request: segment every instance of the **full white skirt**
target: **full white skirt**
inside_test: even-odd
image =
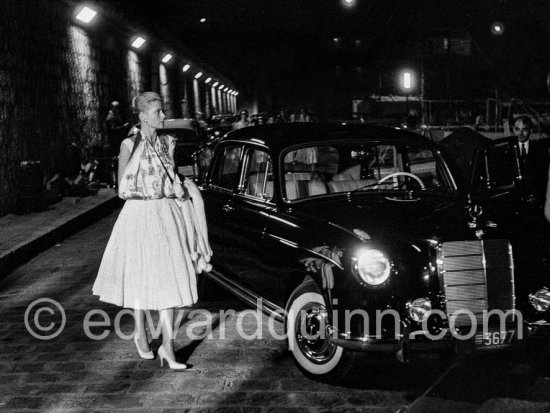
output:
[[[175,199],[164,198],[156,200],[127,200],[118,217],[105,250],[96,280],[93,286],[93,294],[98,295],[100,300],[126,308],[155,310],[192,305],[197,301],[197,286],[195,269],[189,250],[182,211]]]

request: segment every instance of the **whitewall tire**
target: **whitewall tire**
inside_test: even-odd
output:
[[[298,367],[308,376],[321,379],[339,379],[349,371],[354,354],[332,343],[329,339],[329,321],[324,298],[317,290],[316,285],[313,281],[307,281],[301,285],[292,293],[287,306],[287,315],[286,330],[289,348]]]

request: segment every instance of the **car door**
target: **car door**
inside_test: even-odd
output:
[[[228,143],[218,149],[214,158],[212,168],[203,192],[210,242],[213,252],[213,262],[218,267],[224,268],[227,245],[226,227],[225,225],[228,217],[228,213],[234,209],[233,201],[240,178],[240,165],[243,152],[243,148],[241,144]]]
[[[266,290],[273,288],[272,281],[268,276],[269,272],[265,267],[265,254],[269,254],[265,245],[264,235],[267,218],[275,207],[273,200],[273,184],[272,159],[267,149],[261,147],[247,146],[244,151],[242,166],[242,178],[231,204],[231,208],[224,210],[225,246],[224,266],[228,271],[229,275],[238,280],[240,285],[243,285],[262,297],[266,297]]]

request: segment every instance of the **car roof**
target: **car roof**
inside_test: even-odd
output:
[[[361,140],[390,141],[402,141],[416,145],[425,145],[432,146],[433,142],[422,136],[408,131],[376,125],[360,124],[309,122],[280,123],[242,128],[230,132],[221,139],[220,143],[231,141],[244,141],[255,142],[262,141],[273,150],[282,150],[286,147],[314,142],[338,140],[344,138]]]
[[[186,118],[175,118],[173,119],[165,119],[164,121],[164,125],[163,129],[183,129],[194,130],[194,124],[195,120],[194,119]]]

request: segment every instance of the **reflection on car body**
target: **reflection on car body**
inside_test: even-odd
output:
[[[376,126],[302,123],[261,126],[231,132],[217,144],[208,171],[202,183],[211,240],[215,253],[215,269],[209,276],[242,299],[254,305],[261,299],[262,310],[284,321],[290,348],[298,367],[308,375],[321,378],[339,377],[347,373],[358,351],[394,351],[400,360],[407,360],[410,352],[422,348],[431,350],[457,345],[466,352],[474,349],[497,350],[512,346],[525,332],[517,314],[514,287],[514,254],[511,242],[512,233],[503,225],[497,225],[482,209],[483,199],[478,196],[475,204],[458,190],[456,182],[438,148],[422,137],[408,132]],[[546,325],[550,293],[539,285],[529,291],[537,296],[529,304],[531,321]],[[495,321],[486,317],[487,311],[500,311],[505,317]],[[525,294],[517,300],[528,303]]]

